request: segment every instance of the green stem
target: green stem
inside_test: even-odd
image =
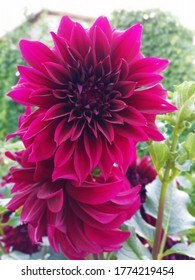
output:
[[[104,256],[103,253],[98,253],[100,254],[89,254],[87,257],[88,260],[104,260]]]
[[[104,260],[104,256],[103,253],[98,253],[100,254],[93,254],[94,258],[94,259],[99,260]]]
[[[172,201],[169,207],[169,211],[167,220],[166,225],[164,231],[163,237],[160,247],[160,251],[158,257],[158,259],[162,259],[164,250],[165,247],[168,234],[169,225],[170,221],[170,217],[172,206]]]
[[[164,237],[162,243],[162,247],[161,244],[161,239],[163,226],[164,206],[165,208],[166,195],[167,189],[170,183],[173,179],[172,158],[168,159],[163,178],[162,175],[160,178],[162,183],[160,196],[159,203],[157,220],[156,225],[156,230],[155,234],[154,243],[152,251],[152,256],[154,260],[155,260],[159,259],[162,253],[162,250],[164,250],[164,246],[166,241],[166,236]],[[171,155],[174,153],[177,147],[178,140],[179,136],[178,126],[176,125],[174,129],[172,143],[170,151]],[[159,255],[159,250],[161,251]]]
[[[0,221],[0,236],[4,237],[4,232],[2,223]]]
[[[156,227],[155,237],[154,242],[152,253],[153,259],[157,260],[158,259],[158,255],[161,241],[162,229],[162,225],[164,212],[164,208],[166,196],[166,192],[168,185],[168,183],[163,183],[165,184],[162,184],[161,192],[160,196],[158,212]]]
[[[4,232],[2,223],[0,223],[0,236],[3,237],[4,237]],[[3,254],[7,252],[5,251],[3,246],[0,241],[0,253],[4,253]]]

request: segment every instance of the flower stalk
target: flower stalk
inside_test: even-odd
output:
[[[172,156],[175,152],[177,147],[179,135],[180,135],[180,130],[178,126],[178,122],[176,122],[175,129],[174,127],[172,142],[170,150],[170,156],[167,162],[166,169],[165,167],[164,175],[159,177],[161,181],[161,191],[160,195],[158,213],[156,225],[156,229],[153,248],[152,251],[152,256],[154,260],[156,260],[161,259],[161,258],[164,248],[166,241],[167,235],[167,231],[164,232],[164,235],[162,240],[163,220],[165,203],[166,199],[166,195],[167,189],[169,185],[177,175],[177,173],[174,167],[174,163],[172,159]]]

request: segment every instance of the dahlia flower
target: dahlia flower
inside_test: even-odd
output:
[[[16,251],[14,250],[19,251],[27,254],[31,254],[40,251],[40,247],[41,248],[39,244],[32,244],[32,243],[29,237],[27,229],[27,224],[25,224],[14,227],[7,225],[8,222],[12,213],[11,211],[7,211],[2,214],[0,214],[0,221],[2,228],[0,232],[0,245],[3,249],[3,250],[7,252]],[[0,196],[1,198],[1,193]]]
[[[4,234],[3,238],[0,238],[0,244],[2,241],[2,246],[5,251],[9,252],[14,251],[18,251],[22,252],[26,254],[30,254],[35,253],[40,251],[41,247],[39,244],[32,244],[28,234],[27,224],[23,224],[16,227],[15,228],[11,226],[6,226],[3,228]]]
[[[23,40],[20,43],[21,53],[29,66],[19,66],[20,80],[13,90],[8,94],[13,100],[25,106],[36,107],[34,111],[26,116],[15,135],[20,135],[26,147],[30,147],[31,151],[29,157],[30,162],[44,161],[54,156],[54,165],[53,180],[62,179],[74,179],[82,183],[97,166],[105,180],[108,178],[114,163],[119,165],[124,174],[135,155],[135,143],[139,141],[154,140],[158,141],[164,139],[156,127],[155,122],[156,115],[174,111],[175,107],[166,102],[166,91],[160,84],[163,78],[159,73],[168,66],[168,60],[152,57],[146,59],[140,51],[142,28],[140,24],[135,25],[124,31],[119,31],[113,28],[105,17],[99,17],[89,29],[85,29],[78,23],[65,16],[61,21],[57,33],[51,33],[54,43],[53,49],[40,42]]]
[[[145,186],[150,183],[156,178],[157,174],[156,170],[154,168],[151,163],[151,160],[149,156],[145,156],[141,159],[136,158],[134,161],[128,168],[126,175],[132,187],[134,186],[141,185],[141,189],[140,194],[141,198],[141,202],[144,203],[146,199],[146,191]]]
[[[48,236],[50,244],[55,252],[62,251],[65,255],[71,259],[83,259],[90,253],[97,253],[113,251],[119,249],[124,241],[129,237],[130,233],[118,228],[137,211],[140,205],[139,186],[132,188],[127,180],[118,167],[113,167],[108,178],[106,180],[101,176],[95,176],[89,175],[80,187],[79,182],[68,179],[59,179],[52,183],[53,162],[49,159],[36,163],[28,163],[28,158],[31,151],[30,148],[18,153],[14,154],[7,153],[8,156],[18,162],[21,166],[20,168],[12,167],[10,173],[9,182],[14,183],[12,190],[14,195],[8,205],[8,209],[14,211],[22,206],[21,221],[28,224],[28,231],[31,239],[34,243],[41,242],[43,236]]]

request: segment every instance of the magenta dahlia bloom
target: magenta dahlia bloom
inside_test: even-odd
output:
[[[10,173],[9,182],[15,183],[11,192],[15,194],[8,205],[8,209],[14,211],[22,206],[21,221],[28,224],[28,231],[31,239],[34,243],[41,242],[43,236],[48,236],[51,247],[57,252],[62,251],[65,255],[71,259],[83,259],[90,253],[98,253],[112,251],[119,249],[124,241],[129,237],[130,233],[118,228],[137,211],[140,205],[140,199],[139,194],[140,186],[131,188],[128,181],[119,168],[114,167],[106,180],[101,176],[95,176],[89,175],[81,186],[76,181],[65,179],[59,179],[52,183],[52,177],[53,165],[51,159],[36,163],[29,163],[28,159],[30,148],[14,155],[8,153],[7,155],[18,162],[21,166],[20,168],[12,167]]]
[[[141,202],[144,203],[146,199],[146,191],[145,186],[150,183],[156,178],[157,174],[157,173],[153,166],[152,165],[151,160],[149,156],[145,156],[141,159],[136,158],[134,161],[128,168],[126,175],[132,187],[133,186],[141,185],[141,190],[140,194],[141,198]]]
[[[89,29],[85,29],[78,23],[67,17],[63,17],[59,26],[57,34],[51,33],[55,45],[51,49],[40,42],[23,40],[19,43],[23,57],[30,66],[19,66],[20,80],[13,90],[8,94],[13,100],[25,106],[36,106],[37,109],[25,117],[21,126],[15,135],[20,135],[27,148],[31,146],[31,152],[29,158],[31,162],[41,161],[54,157],[54,167],[53,179],[66,178],[74,179],[82,183],[95,167],[99,167],[105,179],[108,177],[114,163],[118,164],[124,174],[134,156],[135,150],[134,142],[145,141],[150,139],[159,141],[164,138],[155,126],[155,115],[174,111],[175,107],[165,101],[166,95],[165,89],[159,84],[163,78],[159,73],[168,66],[168,60],[152,57],[146,59],[140,51],[142,26],[138,24],[120,32],[112,28],[105,17],[99,17]]]
[[[27,254],[31,254],[40,251],[41,247],[39,244],[32,244],[32,243],[29,237],[27,228],[27,224],[25,224],[14,227],[7,225],[8,222],[12,213],[11,211],[7,211],[2,214],[0,214],[0,223],[3,225],[0,234],[0,244],[4,251],[8,252],[15,251],[19,251]]]
[[[32,242],[29,237],[28,233],[27,224],[23,224],[16,227],[15,228],[10,226],[5,226],[3,230],[4,231],[4,235],[3,238],[0,238],[0,243],[2,243],[2,247],[3,247],[5,251],[9,252],[14,251],[18,251],[22,252],[26,254],[30,254],[34,253],[39,252],[41,248],[40,244],[32,244]]]

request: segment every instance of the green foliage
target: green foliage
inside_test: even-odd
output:
[[[157,127],[161,127],[166,134],[164,142],[156,142],[148,141],[146,146],[158,175],[157,179],[146,186],[147,196],[146,202],[142,206],[146,214],[153,218],[156,222],[156,228],[160,229],[159,231],[145,221],[139,211],[130,221],[125,224],[131,229],[133,229],[133,234],[129,241],[125,243],[123,248],[118,256],[125,259],[145,259],[145,249],[143,252],[140,242],[140,237],[147,241],[148,245],[152,248],[152,255],[154,259],[161,259],[172,254],[179,254],[194,258],[195,238],[195,178],[193,172],[193,165],[195,156],[194,151],[195,143],[194,132],[190,130],[193,127],[195,118],[194,112],[195,96],[195,82],[185,82],[175,87],[175,92],[170,92],[171,102],[177,106],[178,110],[172,113],[160,116]],[[178,244],[165,251],[167,238],[173,241],[176,236]],[[140,252],[137,255],[133,252]],[[186,244],[190,241],[190,245]]]
[[[15,143],[2,142],[0,141],[0,175],[0,185],[1,183],[1,178],[9,173],[8,172],[8,171],[10,167],[14,165],[14,162],[6,157],[5,154],[6,151],[9,151],[13,153],[17,151],[22,150],[24,147],[21,141],[13,142]]]
[[[151,253],[150,253],[149,249],[145,247],[142,243],[137,237],[135,232],[133,228],[129,228],[129,229],[131,232],[131,236],[128,240],[128,241],[124,243],[123,248],[119,251],[117,253],[117,258],[120,260],[148,260],[152,259]]]
[[[171,249],[166,250],[163,255],[164,257],[169,255],[172,254],[180,254],[185,255],[190,257],[195,258],[195,243],[189,245],[182,243],[174,245]]]
[[[17,65],[23,65],[24,63],[19,50],[18,43],[19,39],[23,36],[28,38],[28,37],[25,31],[25,26],[24,26],[12,33],[11,33],[4,37],[0,41],[0,99],[0,108],[1,106],[0,115],[0,140],[3,140],[7,134],[12,132],[16,129],[18,120],[18,116],[22,113],[24,109],[20,106],[12,101],[7,97],[6,98],[6,93],[10,91],[12,86],[15,85],[18,79],[18,76],[16,76],[17,69]]]
[[[168,235],[172,235],[177,234],[191,228],[195,227],[195,218],[187,211],[187,206],[190,201],[189,196],[183,191],[179,190],[177,186],[176,180],[169,185],[167,190],[166,197],[164,212],[163,224],[163,228],[167,230]],[[147,200],[144,206],[146,213],[157,219],[158,208],[161,188],[161,183],[159,179],[157,179],[147,186]]]
[[[169,157],[169,149],[166,143],[158,142],[153,142],[149,147],[148,149],[150,153],[151,158],[154,166],[156,170],[156,171],[160,172],[161,168],[164,167],[164,166],[166,162]]]
[[[134,228],[135,232],[141,237],[148,241],[149,245],[152,246],[153,244],[154,238],[154,234],[155,228],[151,225],[146,222],[142,217],[140,211],[138,211],[133,217],[133,218],[126,222],[126,225],[130,228]]]
[[[125,29],[132,25],[140,22],[143,26],[142,45],[141,50],[145,56],[154,56],[166,58],[170,59],[170,64],[168,68],[164,73],[165,78],[163,82],[164,85],[167,89],[172,90],[174,85],[182,83],[185,80],[193,80],[195,76],[195,67],[194,63],[195,59],[195,49],[193,42],[194,32],[186,28],[181,25],[177,18],[170,14],[169,13],[157,10],[147,10],[143,11],[129,12],[126,11],[116,12],[113,14],[112,25],[120,29]]]
[[[17,66],[25,64],[19,49],[18,43],[22,38],[29,39],[33,39],[32,25],[27,19],[26,22],[18,28],[8,34],[0,39],[0,140],[2,141],[8,134],[13,132],[17,129],[18,119],[19,115],[24,112],[24,107],[14,102],[9,98],[6,95],[17,82],[18,81]],[[45,35],[45,30],[47,27],[46,21],[44,15],[43,15],[36,27],[38,30],[38,35],[36,31],[36,40],[42,39],[42,41],[48,41],[49,39]]]

